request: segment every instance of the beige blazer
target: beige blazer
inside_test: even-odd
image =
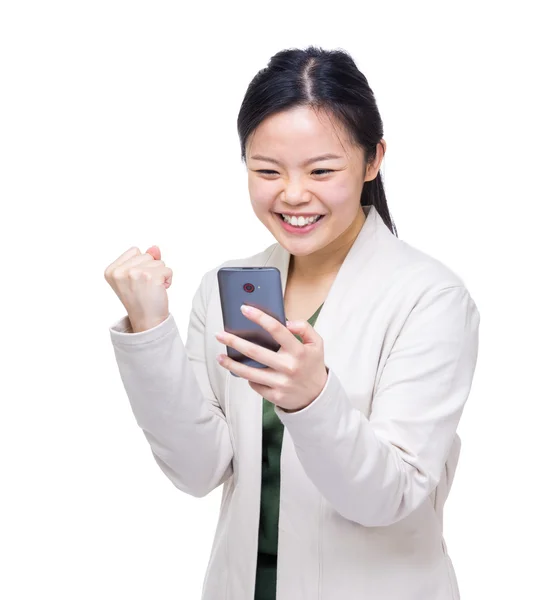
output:
[[[338,272],[314,327],[322,337],[329,374],[325,388],[313,403],[295,414],[275,409],[285,427],[282,447],[277,600],[457,600],[460,593],[442,534],[443,508],[453,480],[460,448],[456,429],[471,387],[478,351],[479,311],[461,279],[445,265],[393,236],[374,207],[363,207],[368,217]],[[223,326],[216,273],[219,266],[275,266],[280,270],[284,291],[290,255],[278,242],[251,257],[226,261],[204,274],[193,300],[185,345],[171,315],[156,328],[131,334],[127,315],[110,326],[110,335],[123,384],[139,427],[143,430],[157,464],[179,490],[201,498],[223,483],[220,515],[203,588],[202,600],[253,600],[256,565],[261,483],[262,399],[243,379],[234,377],[214,359],[226,348],[213,337]]]

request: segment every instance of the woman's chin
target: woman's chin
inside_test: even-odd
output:
[[[307,256],[323,248],[327,245],[322,238],[306,239],[295,239],[291,236],[286,236],[282,233],[276,233],[272,232],[278,243],[282,246],[291,254],[295,256]]]

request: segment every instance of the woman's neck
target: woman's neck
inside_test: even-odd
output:
[[[291,254],[288,272],[288,278],[303,283],[312,283],[332,277],[336,275],[354,242],[362,228],[366,219],[364,211],[361,207],[352,225],[340,237],[324,248],[307,256],[296,256]]]

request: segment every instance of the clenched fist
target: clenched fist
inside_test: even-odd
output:
[[[173,272],[161,259],[160,249],[156,246],[151,246],[143,255],[137,247],[132,247],[119,257],[105,269],[104,275],[106,280],[120,299],[126,310],[134,333],[150,329],[158,325],[168,317],[169,313],[167,289],[171,286]]]

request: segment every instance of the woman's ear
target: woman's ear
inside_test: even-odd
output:
[[[376,146],[376,155],[373,161],[367,163],[366,167],[366,171],[364,181],[370,181],[376,178],[378,174],[380,168],[386,151],[386,141],[382,138]]]

